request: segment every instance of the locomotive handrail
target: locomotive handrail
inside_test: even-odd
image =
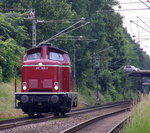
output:
[[[14,85],[14,89],[16,93],[17,91],[17,85],[16,80],[15,78]]]

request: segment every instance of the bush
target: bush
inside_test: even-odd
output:
[[[123,133],[149,133],[150,129],[150,118],[149,120],[150,115],[149,111],[150,107],[150,95],[145,96],[143,97],[142,95],[142,100],[132,108],[132,113],[131,118],[127,125],[126,125],[125,129]]]

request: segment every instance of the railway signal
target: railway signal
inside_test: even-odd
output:
[[[109,47],[99,51],[93,54],[93,61],[95,72],[95,76],[97,84],[96,95],[96,103],[99,104],[100,98],[100,93],[99,84],[100,70],[100,58],[99,54],[112,48],[112,46],[109,46]]]
[[[99,91],[99,76],[100,62],[100,56],[94,53],[93,56],[93,61],[95,72],[95,76],[97,84],[96,95],[96,103],[98,104],[100,99],[99,96],[100,92]]]
[[[94,67],[95,69],[99,69],[100,67],[100,56],[98,55],[94,55]]]

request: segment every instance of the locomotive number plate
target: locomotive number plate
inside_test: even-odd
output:
[[[36,67],[36,70],[47,70],[49,68],[47,67]]]

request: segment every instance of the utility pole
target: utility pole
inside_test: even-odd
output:
[[[34,18],[32,21],[32,47],[36,47],[36,20]]]
[[[80,46],[80,44],[74,44],[73,47],[73,53],[74,51],[73,60],[73,77],[74,81],[73,86],[75,91],[77,91],[77,87],[76,82],[77,81],[76,74],[76,47]],[[82,36],[79,37],[82,38]]]
[[[100,56],[95,54],[94,52],[93,56],[94,64],[96,79],[97,84],[96,95],[96,102],[98,105],[100,98],[99,85],[99,77],[100,63]]]
[[[96,103],[99,104],[100,100],[100,95],[99,84],[100,70],[100,58],[99,54],[108,50],[112,48],[112,46],[110,46],[108,47],[93,54],[93,60],[95,72],[96,81],[97,83],[96,96]]]
[[[37,21],[35,17],[35,10],[34,9],[30,9],[28,13],[28,19],[31,19],[32,21],[32,48],[35,47],[36,47],[36,27]]]
[[[73,85],[76,92],[76,61],[75,63],[76,59],[75,58],[76,54],[75,56],[76,52],[75,45],[74,47],[74,51],[73,64],[73,74],[74,84]]]
[[[27,11],[28,13],[27,12],[28,18],[28,19],[32,20],[32,47],[36,47],[36,27],[37,21],[35,17],[35,9],[3,9],[1,10],[8,11]],[[9,13],[12,14],[14,13]]]
[[[138,43],[140,46],[140,34],[139,25],[138,27],[139,23],[138,18],[137,20],[137,27],[138,39]]]

